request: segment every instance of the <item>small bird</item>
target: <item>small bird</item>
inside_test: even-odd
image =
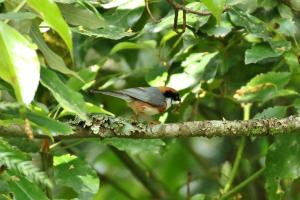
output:
[[[174,104],[178,104],[181,101],[179,93],[174,89],[170,87],[163,86],[159,87],[141,87],[125,89],[116,91],[94,90],[89,90],[93,93],[100,93],[122,99],[126,101],[129,107],[133,110],[136,115],[144,116],[146,118],[153,115],[164,113],[168,109]]]

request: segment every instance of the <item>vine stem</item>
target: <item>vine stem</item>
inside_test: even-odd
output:
[[[232,184],[237,173],[238,168],[240,164],[245,146],[246,141],[246,137],[245,136],[241,138],[239,146],[237,152],[234,162],[232,170],[228,180],[226,184],[225,185],[223,192],[225,194],[228,192],[231,187]],[[251,107],[252,104],[248,103],[244,104],[242,104],[243,112],[243,120],[248,120],[250,119],[250,115]]]
[[[232,196],[232,195],[236,193],[253,181],[257,178],[262,175],[265,169],[265,167],[262,168],[250,176],[246,179],[231,190],[224,194],[221,198],[221,200],[223,200],[227,199]]]

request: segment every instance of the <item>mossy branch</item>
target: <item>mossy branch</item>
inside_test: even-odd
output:
[[[75,120],[69,123],[75,128],[75,133],[70,135],[59,135],[52,137],[57,140],[63,139],[86,138],[109,138],[113,137],[126,138],[166,138],[189,137],[198,137],[235,136],[253,136],[276,135],[300,131],[300,116],[292,116],[281,119],[272,118],[272,119],[249,120],[245,121],[237,120],[232,121],[222,120],[201,121],[185,122],[151,125],[136,122],[126,119],[103,115],[96,115],[91,117],[91,121],[85,122],[87,121]],[[0,136],[5,137],[27,137],[22,127],[16,125],[14,126],[0,126]],[[34,133],[34,138],[49,138],[49,136]]]

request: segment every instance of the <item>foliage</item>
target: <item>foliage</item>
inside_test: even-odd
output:
[[[300,49],[299,45],[300,5],[297,0],[280,1],[274,0],[254,1],[226,0],[188,0],[184,8],[183,1],[116,0],[108,1],[74,0],[0,0],[0,127],[16,126],[23,129],[27,139],[0,137],[0,199],[154,199],[273,199],[299,199],[299,136],[293,132],[283,136],[254,138],[203,138],[140,140],[136,139],[107,139],[100,141],[85,138],[64,141],[34,139],[32,133],[51,136],[70,135],[76,132],[66,121],[76,116],[84,120],[92,113],[108,114],[129,118],[132,114],[123,101],[102,95],[93,95],[88,92],[90,88],[117,89],[141,86],[156,86],[167,85],[179,89],[183,102],[177,111],[170,111],[157,119],[163,122],[178,122],[194,120],[281,118],[300,113],[299,89],[300,79]],[[178,27],[173,25],[176,14]]]

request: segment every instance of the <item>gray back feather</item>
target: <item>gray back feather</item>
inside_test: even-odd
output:
[[[158,88],[154,87],[140,87],[136,88],[131,88],[122,90],[116,92],[139,100],[140,100],[156,106],[163,106],[165,102],[165,98]]]
[[[128,102],[132,100],[132,98],[130,96],[126,95],[123,94],[118,91],[99,91],[101,90],[97,91],[97,93],[101,93],[107,95],[119,98],[124,100]]]
[[[112,96],[123,99],[124,100],[128,102],[129,102],[135,99],[151,104],[157,106],[164,106],[165,102],[165,96],[161,93],[159,89],[155,87],[140,87],[136,88],[131,88],[118,91],[109,91],[97,90],[93,90],[90,92],[97,93],[101,93],[107,95]]]

